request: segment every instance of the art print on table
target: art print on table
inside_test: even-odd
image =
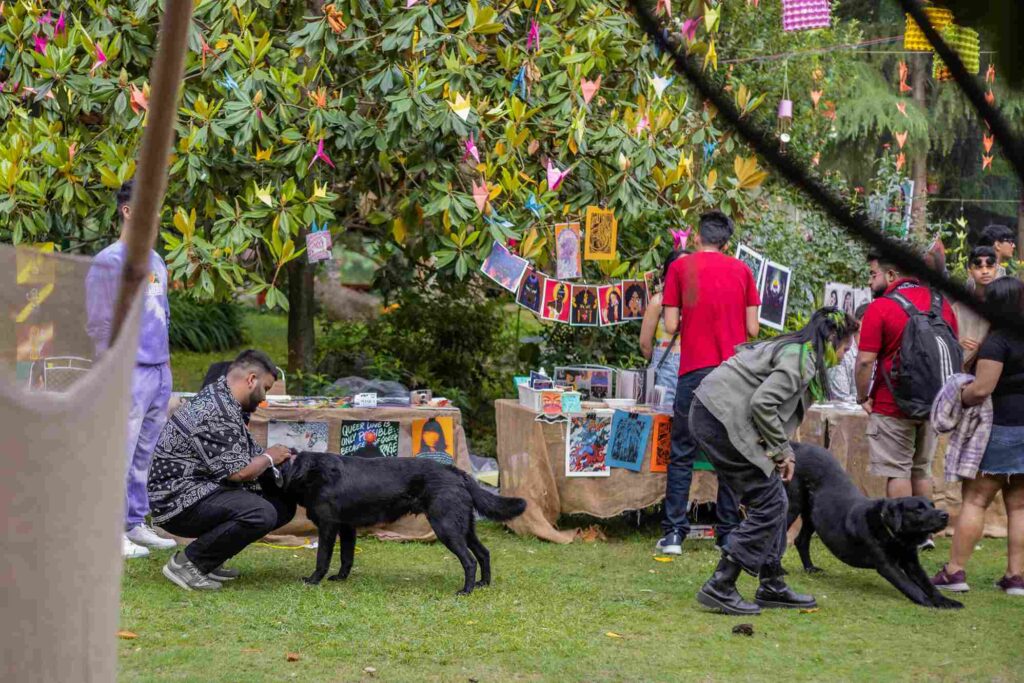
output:
[[[604,209],[594,206],[588,206],[586,212],[586,233],[584,243],[584,258],[588,260],[611,260],[615,258],[617,243],[617,222],[613,211],[609,209]]]
[[[590,399],[602,400],[611,397],[611,393],[612,385],[611,380],[612,370],[589,370],[589,377],[587,383]]]
[[[663,414],[654,415],[651,436],[651,449],[650,472],[667,473],[671,449],[671,416]]]
[[[548,278],[545,283],[542,317],[547,320],[568,323],[570,319],[571,299],[571,284]]]
[[[598,291],[600,315],[600,322],[602,326],[614,325],[623,322],[622,317],[622,289],[621,284],[613,284],[599,287]]]
[[[541,314],[543,304],[544,288],[547,278],[541,273],[531,266],[526,272],[522,280],[517,296],[517,303],[538,315]]]
[[[595,326],[599,325],[598,312],[598,296],[596,287],[583,285],[572,285],[572,304],[570,318],[570,324],[576,326]]]
[[[791,269],[769,261],[765,266],[762,282],[762,303],[759,313],[759,321],[767,326],[780,331],[784,329],[791,277]]]
[[[449,465],[454,464],[454,425],[453,418],[449,416],[443,416],[424,419],[414,420],[412,430],[413,456],[432,460]]]
[[[646,284],[644,280],[626,280],[622,282],[623,300],[623,311],[622,316],[623,320],[642,320],[646,312],[649,297]]]
[[[517,292],[528,265],[527,261],[513,254],[503,245],[495,240],[489,255],[482,265],[481,271],[491,279],[502,287],[513,293]]]
[[[766,260],[764,256],[743,244],[740,244],[737,250],[736,257],[744,263],[751,271],[755,283],[760,283],[762,273]]]
[[[606,459],[611,430],[611,412],[601,412],[570,416],[566,444],[566,477],[606,477],[611,475]]]
[[[618,467],[638,472],[642,470],[643,460],[647,449],[653,421],[652,416],[616,410],[613,416],[611,437],[608,451],[607,462],[610,467]]]
[[[370,458],[379,457],[399,457],[400,423],[396,421],[379,421],[343,420],[341,427],[341,432],[339,454]]]
[[[328,424],[324,422],[308,422],[302,421],[294,422],[271,420],[268,424],[267,446],[282,445],[300,451],[328,452]]]
[[[574,279],[582,276],[582,258],[580,222],[575,222],[555,224],[554,228],[556,252],[556,277],[560,279]]]
[[[541,412],[546,415],[560,415],[562,412],[562,396],[563,392],[559,391],[541,391]]]

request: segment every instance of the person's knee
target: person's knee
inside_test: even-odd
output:
[[[239,522],[251,527],[255,530],[265,533],[271,531],[277,527],[277,512],[273,505],[258,496],[254,496],[255,499],[249,508],[242,513],[239,517]]]

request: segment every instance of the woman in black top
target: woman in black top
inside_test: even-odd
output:
[[[997,329],[988,334],[978,352],[974,381],[962,390],[962,399],[964,406],[977,406],[991,396],[993,408],[993,424],[990,438],[975,478],[963,482],[963,505],[956,524],[950,560],[931,581],[936,587],[956,592],[966,592],[969,588],[966,579],[965,566],[983,532],[985,512],[998,492],[1002,491],[1008,518],[1008,553],[1007,572],[996,585],[1009,595],[1024,597],[1024,342],[1008,331]],[[1014,278],[1001,276],[986,288],[986,300],[998,308],[1003,317],[1019,319],[1024,313],[1024,284]]]

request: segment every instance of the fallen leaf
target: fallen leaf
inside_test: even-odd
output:
[[[800,609],[799,612],[803,614],[808,614],[815,613],[819,611],[819,608],[810,608],[806,609]]]
[[[621,639],[624,637],[623,636],[614,632],[609,631],[604,634],[608,637],[617,639]]]
[[[466,622],[466,625],[474,625],[478,623],[476,620],[470,620]]]
[[[653,558],[655,561],[662,562],[673,562],[673,558],[670,557],[656,556]]]
[[[298,653],[286,653],[286,661],[290,662],[294,662],[299,661],[300,657]]]
[[[592,525],[586,529],[577,532],[578,537],[585,542],[590,543],[598,541],[608,541],[606,536],[598,525]]]
[[[131,640],[139,638],[137,634],[133,632],[125,630],[121,630],[117,632],[117,637],[121,639]]]
[[[752,624],[739,624],[732,628],[732,633],[737,635],[754,636],[754,628]]]

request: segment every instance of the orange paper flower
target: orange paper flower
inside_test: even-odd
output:
[[[347,27],[342,14],[336,7],[334,3],[330,3],[323,6],[323,11],[328,23],[335,34],[341,34]]]

